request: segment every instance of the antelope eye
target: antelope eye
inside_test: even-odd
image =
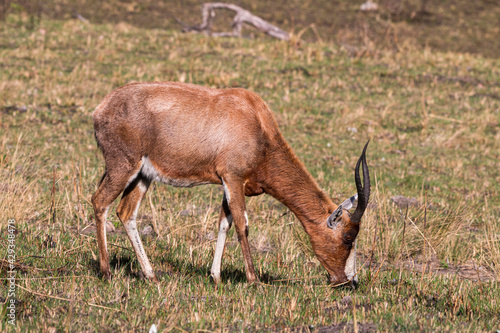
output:
[[[346,234],[346,235],[343,236],[343,242],[347,244],[352,243],[353,240],[351,236]]]
[[[357,233],[354,232],[354,230],[352,230],[348,232],[343,234],[343,242],[346,244],[351,244],[354,240],[356,236]]]

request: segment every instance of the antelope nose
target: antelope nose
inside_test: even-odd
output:
[[[331,275],[329,277],[330,282],[334,288],[335,287],[339,287],[345,285],[345,284],[350,281],[345,277],[341,278],[340,279],[335,276]]]

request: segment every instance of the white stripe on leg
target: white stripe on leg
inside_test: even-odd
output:
[[[104,211],[101,217],[102,221],[103,221],[102,225],[104,229],[103,235],[104,241],[104,249],[103,249],[105,253],[108,253],[107,246],[107,235],[106,231],[107,217],[109,210],[110,206],[108,206]]]
[[[224,196],[225,198],[223,199],[227,200],[227,203],[229,203],[230,199],[230,193],[229,189],[224,181],[225,180],[221,178],[223,187],[224,189]]]
[[[211,270],[211,275],[217,285],[220,283],[220,278],[222,258],[223,253],[227,234],[227,232],[230,228],[232,224],[233,219],[231,213],[227,216],[221,221],[217,240],[213,263]]]
[[[248,216],[247,212],[245,210],[244,214],[245,218],[245,224],[248,229],[249,222],[248,217]]]

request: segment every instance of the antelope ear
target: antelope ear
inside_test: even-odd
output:
[[[328,217],[327,222],[327,226],[332,229],[334,229],[341,220],[343,212],[343,206],[341,205]]]
[[[355,194],[355,195],[344,201],[341,205],[344,209],[348,210],[352,208],[353,204],[358,198],[358,194]]]

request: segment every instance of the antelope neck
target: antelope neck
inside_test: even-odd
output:
[[[285,143],[281,148],[273,152],[268,165],[268,175],[264,190],[278,200],[290,209],[297,217],[301,222],[307,233],[309,225],[315,225],[326,221],[328,217],[337,207],[331,200],[319,187],[315,181],[295,155],[289,146]]]

